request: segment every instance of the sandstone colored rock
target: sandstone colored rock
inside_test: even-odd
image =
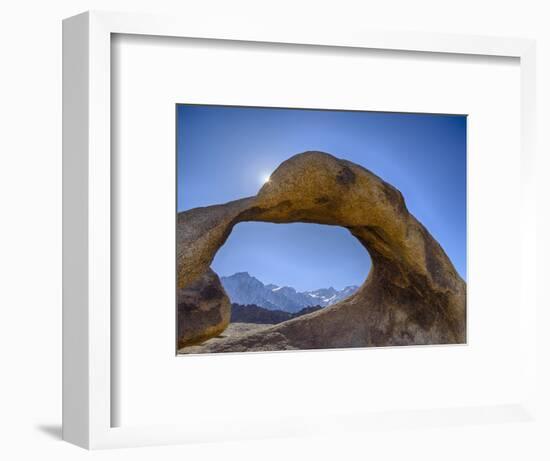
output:
[[[278,223],[304,222],[342,226],[358,239],[369,253],[373,264],[366,281],[356,294],[344,301],[314,313],[238,338],[217,342],[203,352],[332,348],[425,344],[464,343],[466,339],[466,286],[441,247],[420,222],[408,212],[404,199],[398,190],[361,166],[323,152],[306,152],[294,156],[281,164],[256,196],[218,205],[191,210],[178,214],[177,245],[178,286],[182,288],[190,286],[207,272],[214,256],[226,240],[235,224],[246,221],[260,221]]]
[[[209,338],[219,335],[228,325],[230,321],[231,305],[218,277],[211,269],[207,269],[200,277],[186,287],[178,290],[177,298],[178,306],[178,347],[184,347],[199,343]]]

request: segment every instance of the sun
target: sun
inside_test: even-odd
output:
[[[268,183],[270,180],[270,174],[265,174],[265,173],[260,176],[260,182],[262,185]]]

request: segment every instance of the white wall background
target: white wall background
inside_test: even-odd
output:
[[[89,453],[60,441],[61,407],[61,19],[89,9],[194,15],[200,21],[218,22],[245,15],[253,21],[277,21],[282,27],[306,27],[312,21],[327,25],[344,22],[351,28],[401,29],[531,37],[538,40],[539,167],[540,236],[549,236],[550,186],[541,183],[550,172],[550,137],[544,132],[550,128],[550,13],[545,0],[463,0],[459,1],[425,0],[335,0],[203,1],[169,0],[60,0],[47,2],[21,0],[3,4],[0,13],[0,191],[0,351],[0,457],[9,460],[41,458],[78,460],[90,457],[105,459],[199,459],[203,460],[360,459],[430,459],[460,460],[471,459],[527,460],[550,459],[550,448],[545,440],[550,430],[530,423],[456,427],[446,431],[435,428],[424,428],[409,432],[380,431],[335,438],[281,439],[254,442],[122,450]],[[548,357],[550,348],[546,325],[550,325],[550,316],[543,310],[539,318],[539,338],[545,361],[540,370],[541,391],[550,389]],[[543,258],[549,255],[548,238],[541,245],[539,272],[541,286],[549,282]],[[541,304],[550,307],[550,295],[540,290]],[[550,415],[550,396],[542,399],[546,415]]]

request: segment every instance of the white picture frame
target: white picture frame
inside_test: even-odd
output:
[[[521,85],[521,206],[522,233],[521,289],[522,327],[528,332],[535,332],[536,288],[535,280],[536,242],[534,175],[536,168],[534,147],[535,65],[535,43],[525,39],[377,31],[317,30],[313,27],[302,30],[283,30],[277,25],[259,30],[252,24],[227,24],[226,30],[212,30],[206,22],[201,24],[181,18],[168,18],[133,14],[89,12],[65,20],[63,24],[63,439],[86,448],[104,448],[181,443],[204,440],[222,440],[329,431],[333,429],[320,423],[316,428],[302,420],[280,423],[252,424],[214,429],[208,434],[191,432],[181,425],[153,425],[112,427],[111,397],[115,391],[112,385],[112,376],[118,365],[111,354],[111,186],[111,41],[113,34],[192,38],[386,50],[512,57],[520,59]],[[508,406],[443,409],[426,408],[423,412],[389,410],[375,415],[351,414],[333,424],[366,431],[382,420],[390,427],[396,419],[400,427],[430,424],[520,420],[534,417],[537,403],[533,393],[528,393],[520,403]],[[525,378],[535,387],[534,362],[536,343],[534,334],[527,334],[531,339],[523,345],[529,370]]]

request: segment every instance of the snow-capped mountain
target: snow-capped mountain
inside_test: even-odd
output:
[[[352,286],[348,286],[341,290],[337,290],[333,287],[315,290],[315,291],[306,292],[306,294],[315,300],[315,303],[324,307],[334,304],[353,295],[357,291],[359,287],[354,285]]]
[[[281,310],[294,313],[299,311],[307,307],[319,305],[323,307],[331,305],[350,296],[356,292],[358,288],[357,286],[349,286],[340,291],[332,287],[319,289],[314,291],[303,292],[299,292],[292,287],[269,284],[265,285],[260,281],[246,272],[239,272],[227,277],[221,277],[222,284],[232,303],[242,304],[243,305],[252,304],[272,310]]]

